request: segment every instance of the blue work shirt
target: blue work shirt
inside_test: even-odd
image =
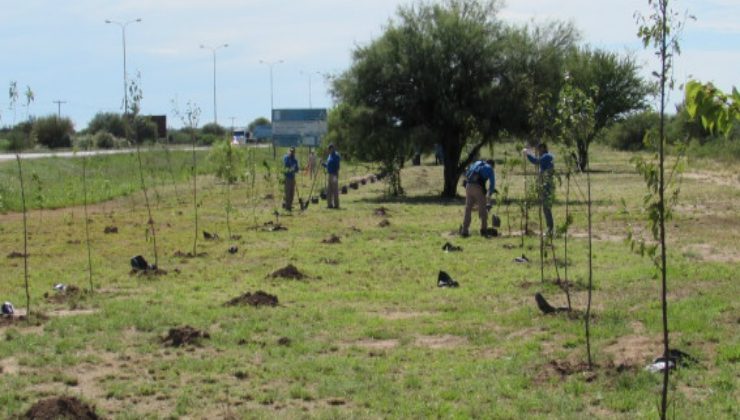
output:
[[[294,179],[296,174],[299,169],[299,165],[297,159],[289,154],[286,154],[283,159],[285,170],[285,175],[286,179]]]
[[[484,161],[477,161],[471,165],[466,174],[467,182],[479,183],[485,190],[485,183],[487,179],[489,182],[488,197],[492,196],[495,190],[495,174],[492,166]]]
[[[334,150],[328,157],[325,163],[321,164],[327,169],[328,174],[333,175],[338,175],[340,167],[340,158],[339,154]]]
[[[527,157],[530,162],[534,164],[539,164],[540,172],[543,173],[549,170],[554,170],[554,156],[549,151],[541,156],[537,157],[528,153],[527,152]]]

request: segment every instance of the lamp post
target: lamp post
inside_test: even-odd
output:
[[[228,47],[228,44],[224,44],[213,47],[200,44],[200,49],[207,49],[212,52],[213,60],[213,92],[214,114],[214,122],[217,126],[218,123],[217,118],[217,112],[216,89],[216,51],[221,48],[225,48]]]
[[[274,61],[260,60],[260,63],[268,66],[270,74],[270,107],[271,111],[270,114],[270,118],[271,124],[273,123],[272,118],[273,120],[274,101],[273,78],[273,66],[284,62],[281,58],[280,60]],[[272,141],[273,147],[273,158],[276,158],[276,150],[274,140],[274,136]]]
[[[312,72],[308,71],[305,71],[301,70],[299,74],[308,76],[308,91],[309,105],[309,109],[312,109],[312,77],[314,74],[319,75],[321,75],[321,73],[317,71]]]
[[[136,19],[124,22],[120,22],[107,19],[106,18],[105,23],[118,25],[121,29],[122,36],[123,56],[123,78],[124,100],[124,114],[128,114],[128,101],[127,82],[126,59],[126,38],[125,34],[126,26],[132,23],[137,23],[142,21],[141,17]]]

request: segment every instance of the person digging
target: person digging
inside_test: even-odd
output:
[[[296,181],[295,176],[299,169],[299,165],[295,155],[295,148],[290,146],[289,152],[283,157],[285,180],[285,200],[283,204],[283,208],[288,211],[292,211],[292,206],[294,195],[296,188]]]
[[[463,223],[460,227],[459,232],[462,237],[468,237],[472,213],[473,208],[477,206],[479,217],[481,221],[481,227],[480,232],[483,237],[491,237],[493,233],[488,230],[488,206],[495,191],[495,179],[494,164],[493,160],[480,160],[471,164],[467,169],[463,183],[466,190],[466,198],[465,211]],[[489,183],[487,196],[485,187],[487,181]]]

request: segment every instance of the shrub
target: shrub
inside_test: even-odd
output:
[[[3,130],[2,136],[4,139],[4,143],[0,148],[1,149],[9,151],[19,151],[33,148],[35,145],[32,135],[33,124],[27,120],[23,122],[19,123],[11,129]]]
[[[74,127],[72,121],[68,118],[59,118],[54,115],[38,118],[33,125],[33,134],[38,144],[51,148],[67,147],[71,147],[71,135],[74,134]]]
[[[95,147],[102,149],[111,149],[116,147],[116,139],[112,133],[105,131],[98,131],[94,136],[94,143]]]
[[[95,144],[94,141],[94,137],[88,134],[78,135],[73,138],[73,143],[74,147],[81,150],[85,150],[93,148]]]
[[[226,129],[216,123],[208,123],[201,128],[201,132],[205,135],[212,135],[218,137],[223,137],[226,133]]]
[[[246,152],[243,148],[232,146],[228,141],[222,140],[215,143],[211,149],[207,157],[208,163],[214,167],[216,177],[229,183],[233,183],[244,179],[245,173]]]
[[[95,134],[100,131],[105,131],[117,137],[124,138],[125,136],[125,127],[123,119],[121,115],[116,113],[97,113],[88,124],[87,131],[91,134]]]
[[[157,127],[155,123],[149,119],[145,117],[137,116],[134,120],[134,140],[139,143],[143,143],[147,141],[156,141],[157,137]]]
[[[604,135],[604,141],[615,149],[632,151],[645,149],[648,145],[644,143],[645,136],[650,130],[655,130],[659,122],[659,115],[649,110],[631,115],[610,127]]]

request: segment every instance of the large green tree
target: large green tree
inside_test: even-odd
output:
[[[634,111],[644,109],[647,105],[646,98],[654,89],[638,75],[639,68],[632,56],[624,56],[611,52],[582,48],[572,52],[568,61],[567,68],[574,86],[584,92],[588,93],[596,107],[595,114],[594,128],[592,135],[577,142],[578,157],[580,169],[584,171],[588,163],[588,150],[591,143],[603,129]]]
[[[444,183],[442,196],[455,197],[460,175],[471,161],[477,157],[481,147],[496,140],[503,131],[513,134],[532,132],[532,125],[529,116],[535,102],[531,99],[547,95],[553,107],[563,78],[562,61],[565,53],[573,44],[575,36],[571,26],[554,24],[541,28],[512,28],[496,19],[498,1],[449,0],[439,4],[421,3],[399,9],[397,19],[388,24],[382,36],[366,46],[358,47],[353,54],[353,66],[333,81],[332,92],[343,109],[330,124],[330,131],[340,130],[342,140],[360,145],[364,159],[379,161],[391,169],[399,165],[410,151],[441,145],[444,152]]]

